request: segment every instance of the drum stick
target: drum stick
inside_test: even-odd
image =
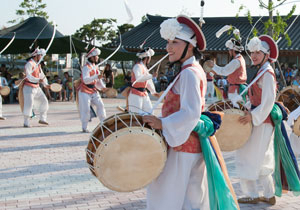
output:
[[[162,62],[169,54],[168,52],[165,56],[164,56],[158,61],[153,65],[151,67],[148,71],[149,72],[156,66]],[[146,77],[142,76],[138,78],[137,78],[135,82],[133,82],[132,86],[136,83],[144,79]]]
[[[231,100],[234,105],[237,105],[237,102],[242,100],[242,96],[256,81],[269,69],[267,68],[265,69],[259,73],[251,83],[237,96],[236,96]]]

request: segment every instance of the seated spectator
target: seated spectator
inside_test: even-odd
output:
[[[286,80],[288,77],[292,77],[292,73],[291,68],[287,68],[285,72],[285,75],[284,73]]]
[[[292,70],[292,76],[295,77],[296,77],[297,73],[298,73],[298,69],[296,64],[293,64],[292,68],[291,72]]]
[[[72,76],[70,76],[69,75],[68,80],[66,83],[67,90],[69,94],[69,100],[72,100],[73,98],[73,87],[72,80]]]
[[[292,83],[292,78],[293,77],[289,76],[286,78],[286,82],[287,86],[290,86]]]
[[[299,86],[300,88],[300,77],[298,74],[293,81],[292,84],[296,86]]]
[[[168,67],[168,69],[166,73],[166,76],[168,80],[168,84],[174,77],[174,69],[172,67]]]
[[[106,88],[112,88],[114,84],[114,75],[110,64],[106,64],[106,65],[103,72],[104,80],[106,84]]]
[[[67,86],[67,81],[68,83],[69,77],[70,77],[68,72],[64,72],[64,77],[62,83],[63,87],[62,87],[63,89],[64,101],[68,101],[67,100],[69,101],[69,90]]]

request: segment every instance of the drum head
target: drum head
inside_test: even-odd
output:
[[[208,60],[204,62],[203,65],[203,69],[205,72],[209,72],[213,70],[211,69],[213,68],[209,67],[208,63],[212,60]]]
[[[167,156],[167,148],[164,142],[161,134],[147,126],[143,127],[141,116],[130,113],[122,113],[110,117],[105,120],[102,126],[100,125],[94,130],[88,145],[87,152],[87,161],[89,165],[92,165],[92,172],[100,181],[103,185],[112,190],[120,192],[129,192],[140,189],[152,182],[152,180],[159,176],[164,167]]]
[[[251,134],[252,129],[252,125],[253,124],[249,123],[245,125],[239,123],[239,117],[244,116],[244,112],[245,108],[239,103],[240,108],[234,108],[230,101],[220,101],[208,107],[208,111],[222,111],[224,114],[222,121],[221,127],[217,130],[215,135],[219,144],[221,151],[233,151],[238,149],[242,147],[246,143],[249,138]]]
[[[118,94],[117,90],[113,88],[108,88],[108,89],[105,93],[108,98],[116,98]]]
[[[294,111],[296,109],[300,106],[300,88],[297,86],[288,86],[279,92],[276,98],[276,100],[281,102],[285,105],[284,106],[288,108],[290,112]]]
[[[50,86],[51,91],[56,92],[60,92],[62,89],[62,85],[57,83],[52,83]]]
[[[2,96],[6,96],[9,95],[10,91],[10,88],[7,86],[3,86],[0,91],[0,93]]]
[[[293,133],[299,137],[300,137],[300,117],[298,117],[298,119],[294,122],[293,129]]]
[[[146,186],[161,173],[166,159],[166,148],[162,149],[160,141],[160,136],[154,134],[157,141],[153,141],[152,131],[149,129],[143,129],[136,127],[131,128],[124,128],[111,135],[102,142],[107,146],[100,146],[97,150],[94,164],[96,176],[104,185],[110,189],[121,192],[132,191],[137,190]]]

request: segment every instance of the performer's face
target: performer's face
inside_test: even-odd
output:
[[[166,49],[169,54],[169,61],[171,62],[178,61],[180,59],[186,45],[187,44],[183,41],[178,39],[173,39],[175,40],[168,40],[168,42],[166,48]]]
[[[254,65],[258,65],[262,63],[263,64],[269,59],[269,55],[267,53],[264,59],[264,53],[261,51],[254,51],[256,52],[251,52],[251,58],[253,62]]]
[[[98,56],[93,56],[92,59],[93,62],[96,63],[98,62],[99,58]]]

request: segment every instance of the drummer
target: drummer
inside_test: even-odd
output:
[[[151,48],[147,48],[137,53],[138,58],[140,59],[134,66],[131,75],[131,81],[133,84],[136,80],[140,80],[140,81],[134,84],[131,88],[128,98],[129,111],[134,112],[140,113],[143,112],[149,112],[152,108],[152,104],[147,92],[147,90],[149,90],[151,94],[157,96],[158,98],[158,93],[156,93],[155,87],[152,80],[152,74],[149,74],[147,66],[150,62],[151,58],[154,54],[154,52]]]
[[[89,132],[87,128],[90,117],[90,105],[93,104],[96,106],[96,111],[100,122],[103,122],[106,117],[106,113],[103,102],[98,91],[106,87],[102,81],[102,76],[96,64],[98,62],[101,51],[97,48],[93,47],[86,55],[87,61],[82,70],[81,79],[81,83],[79,86],[78,96],[79,100],[79,105],[80,117],[82,125],[82,132]]]
[[[8,85],[7,81],[5,77],[1,77],[0,75],[0,91],[3,86],[7,86]],[[0,93],[0,120],[4,120],[7,118],[3,117],[2,112],[2,97]]]
[[[34,106],[34,100],[37,100],[39,105],[40,117],[39,124],[50,125],[47,121],[48,102],[47,98],[41,88],[39,83],[42,83],[45,88],[49,89],[50,87],[47,80],[46,76],[44,74],[40,64],[37,67],[37,65],[40,60],[45,54],[45,50],[36,48],[34,51],[25,66],[25,75],[26,73],[25,80],[23,89],[24,101],[24,108],[23,112],[24,116],[24,127],[30,127],[29,120],[32,114],[33,104]]]
[[[257,75],[262,71],[266,69],[268,70],[250,87],[249,94],[252,110],[248,112],[244,117],[240,117],[240,122],[243,124],[252,123],[253,125],[251,136],[243,147],[236,151],[236,162],[237,174],[240,179],[241,190],[245,196],[237,200],[241,203],[247,203],[256,204],[260,201],[266,202],[272,205],[275,205],[276,201],[274,194],[274,185],[272,176],[275,164],[274,159],[273,139],[271,138],[273,133],[274,128],[270,117],[270,113],[274,105],[276,96],[276,77],[271,64],[276,61],[279,53],[277,45],[271,37],[267,35],[262,35],[262,36],[252,38],[248,44],[248,49],[250,50],[253,63],[258,69]],[[257,183],[259,181],[263,188],[263,197],[259,199],[259,193]]]
[[[192,133],[193,129],[198,122],[205,105],[206,83],[206,77],[202,68],[197,60],[201,57],[200,51],[205,50],[206,46],[205,38],[201,30],[192,19],[185,16],[179,16],[176,18],[166,20],[161,24],[160,34],[168,42],[166,47],[169,57],[169,62],[180,64],[181,67],[180,76],[173,87],[166,95],[162,109],[162,118],[148,115],[143,117],[144,122],[147,122],[153,129],[162,129],[163,134],[168,145],[169,145],[168,156],[164,169],[160,176],[149,185],[147,189],[147,210],[165,210],[170,209],[175,210],[190,209],[210,209],[206,166],[203,157],[198,136]],[[236,208],[227,208],[231,210]]]
[[[241,43],[241,39],[232,38],[226,42],[225,45],[228,49],[229,57],[230,55],[231,60],[228,64],[223,67],[221,67],[213,63],[212,61],[208,63],[208,64],[217,75],[226,76],[229,83],[228,96],[229,99],[232,99],[235,95],[240,93],[240,85],[241,85],[245,84],[247,79],[246,64],[244,59],[241,53],[244,49]]]

